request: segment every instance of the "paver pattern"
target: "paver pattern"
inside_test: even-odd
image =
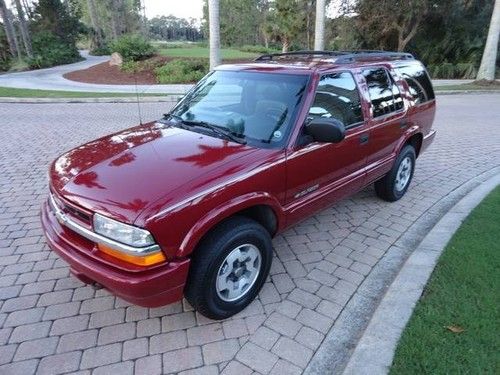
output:
[[[500,165],[500,95],[458,95],[438,97],[439,109],[435,126],[438,130],[437,140],[417,162],[417,170],[408,194],[400,201],[390,204],[376,198],[371,187],[354,196],[322,211],[274,239],[275,254],[271,274],[257,300],[233,318],[220,322],[212,321],[196,313],[185,301],[160,308],[148,309],[131,305],[103,290],[95,290],[70,277],[68,267],[46,245],[39,223],[39,208],[47,193],[47,165],[59,154],[86,141],[137,124],[137,106],[133,104],[0,104],[0,359],[0,374],[47,374],[82,371],[86,373],[154,374],[165,373],[200,374],[300,374],[307,365],[339,314],[368,274],[396,240],[434,204],[465,182]],[[142,113],[147,120],[157,118],[168,109],[165,103],[143,104]]]

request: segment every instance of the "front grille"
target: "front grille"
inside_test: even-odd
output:
[[[88,226],[91,226],[91,215],[61,200],[59,197],[52,193],[53,195],[54,201],[60,210],[69,216]]]
[[[67,213],[84,222],[90,225],[91,220],[90,215],[89,215],[85,213],[66,204],[65,203],[63,210]]]

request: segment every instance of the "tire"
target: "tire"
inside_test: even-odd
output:
[[[273,255],[271,237],[265,228],[253,220],[243,217],[234,217],[221,223],[205,236],[199,244],[191,261],[187,284],[185,290],[185,297],[196,310],[208,318],[218,320],[227,318],[239,312],[252,302],[259,292],[269,273]],[[240,285],[245,285],[239,289],[234,287],[236,282]]]
[[[415,168],[416,155],[414,147],[410,145],[405,145],[399,154],[391,170],[381,179],[375,182],[375,190],[377,195],[381,198],[387,201],[392,202],[396,201],[403,197],[407,190],[411,182]]]

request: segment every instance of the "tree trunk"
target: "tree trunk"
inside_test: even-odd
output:
[[[138,0],[138,4],[139,10],[138,9],[140,20],[140,29],[142,34],[145,38],[149,38],[148,22],[145,11],[145,6],[142,1],[143,0]]]
[[[282,39],[282,53],[284,53],[288,52],[289,48],[289,40],[287,36],[283,36]]]
[[[92,27],[94,30],[95,39],[96,45],[97,48],[101,48],[104,44],[104,40],[103,38],[99,20],[94,0],[87,0],[87,5],[91,22],[92,23]]]
[[[482,79],[492,81],[495,79],[496,60],[498,51],[498,47],[500,30],[500,0],[495,0],[495,2],[490,24],[487,38],[480,66],[477,77],[477,81]]]
[[[214,68],[221,63],[220,48],[220,30],[219,7],[219,0],[208,0],[209,22],[209,33],[210,55],[210,69]]]
[[[32,46],[31,41],[31,37],[28,25],[26,21],[24,11],[20,0],[15,0],[16,7],[19,21],[19,24],[23,41],[27,56],[31,59],[33,56]]]
[[[7,39],[9,46],[10,51],[12,56],[21,59],[21,52],[19,47],[15,30],[13,26],[9,15],[9,11],[5,4],[4,0],[0,0],[0,13],[2,17],[6,34]]]
[[[111,0],[111,10],[110,14],[111,18],[111,27],[114,40],[118,38],[123,34],[124,26],[126,27],[126,21],[124,13],[125,9],[124,4],[122,0]]]
[[[306,42],[308,51],[310,48],[311,50],[311,38],[310,29],[311,31],[310,22],[310,11],[309,13],[310,8],[309,8],[307,9],[306,10]]]
[[[407,45],[416,34],[418,30],[418,28],[420,24],[420,18],[417,18],[417,19],[410,30],[407,36],[405,38],[404,33],[405,27],[400,27],[398,30],[398,44],[397,51],[402,53],[405,49]]]
[[[324,50],[325,43],[324,39],[325,31],[325,0],[316,0],[316,9],[315,32],[315,38],[314,49],[318,51]]]
[[[24,9],[25,14],[27,15],[28,19],[31,19],[32,17],[32,11],[29,4],[28,5],[28,0],[22,0],[22,4]]]

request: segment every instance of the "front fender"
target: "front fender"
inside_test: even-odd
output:
[[[245,209],[259,205],[266,205],[272,209],[276,217],[278,230],[283,227],[285,221],[283,210],[278,200],[270,194],[266,192],[252,192],[235,198],[225,202],[212,210],[199,219],[193,227],[188,231],[181,244],[176,255],[180,258],[185,257],[191,254],[199,242],[208,231],[223,220]]]

